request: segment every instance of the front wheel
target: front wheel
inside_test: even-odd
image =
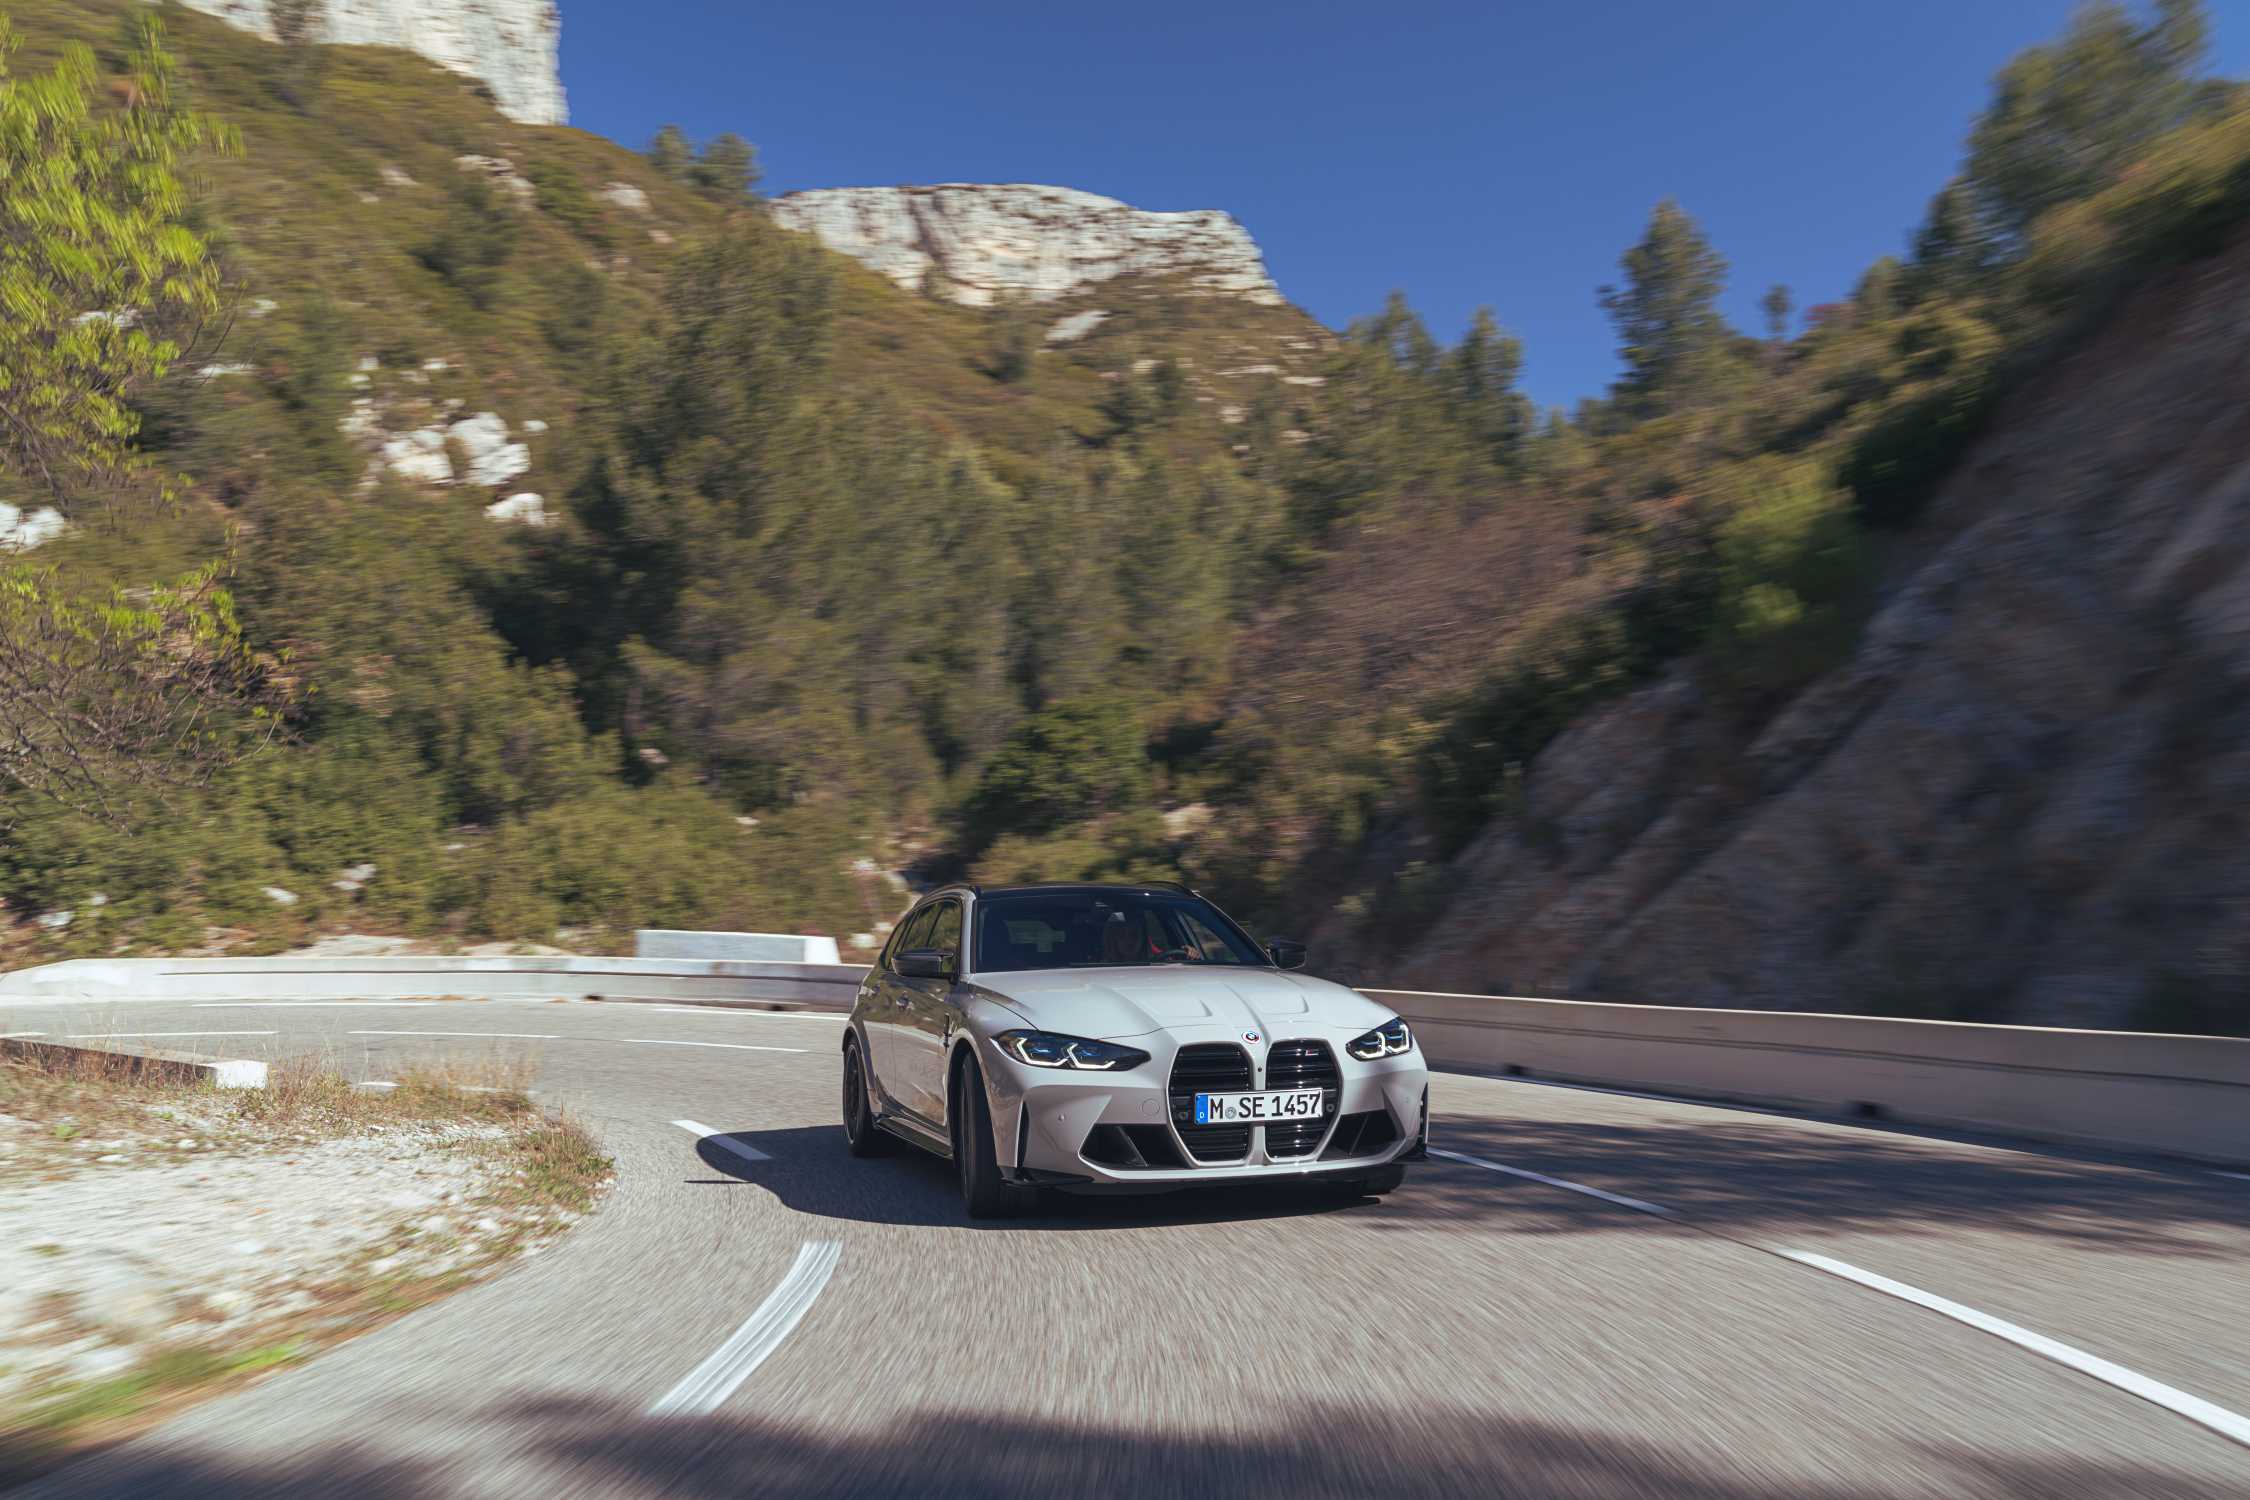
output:
[[[997,1162],[990,1106],[981,1070],[973,1057],[964,1057],[957,1072],[951,1116],[953,1127],[953,1146],[964,1201],[971,1218],[1011,1217],[1029,1207],[1035,1191],[1003,1180]]]
[[[844,1053],[842,1091],[842,1113],[848,1153],[855,1157],[867,1158],[887,1153],[892,1139],[875,1124],[868,1081],[857,1038],[846,1042]]]

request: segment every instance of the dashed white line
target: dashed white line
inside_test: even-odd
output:
[[[1429,1155],[1536,1182],[1591,1197],[1642,1213],[1669,1218],[1675,1216],[1670,1209],[1641,1200],[1613,1193],[1594,1187],[1495,1162],[1466,1154],[1432,1147]]]
[[[652,1005],[641,1007],[651,1013],[691,1014],[758,1019],[782,1019],[830,1022],[842,1022],[848,1018],[842,1014],[804,1011],[772,1011],[713,1006],[672,1006]]]
[[[46,1035],[44,1031],[13,1031],[11,1032],[0,1032],[0,1039],[18,1039],[38,1037]]]
[[[2242,1173],[2220,1170],[2215,1170],[2215,1175],[2244,1181],[2250,1181],[2250,1173]]]
[[[353,1087],[383,1090],[395,1089],[399,1086],[395,1081],[381,1080],[366,1080],[353,1083]]]
[[[2250,1447],[2250,1419],[2077,1348],[1936,1295],[1831,1258],[1807,1252],[1778,1249],[1772,1253],[1932,1311],[2012,1343],[2165,1408],[2234,1441]]]
[[[750,1050],[800,1054],[808,1050],[803,1048],[666,1039],[622,1039],[637,1044],[719,1048],[733,1050]]]
[[[681,1119],[670,1122],[702,1139],[711,1140],[714,1145],[746,1160],[755,1162],[771,1160],[770,1156],[761,1150],[738,1141],[713,1128],[692,1120]]]
[[[439,1001],[358,1001],[327,1000],[317,1001],[223,1002],[194,1002],[189,1008],[416,1008],[458,1003]]]
[[[68,1039],[149,1038],[223,1036],[270,1036],[278,1034],[272,1030],[188,1030],[184,1031],[149,1031],[139,1032],[109,1031],[90,1033],[69,1034]]]
[[[757,1309],[725,1343],[650,1408],[651,1415],[704,1415],[716,1410],[785,1339],[809,1309],[833,1273],[842,1249],[836,1241],[805,1241],[791,1269]]]
[[[369,1029],[348,1031],[348,1035],[363,1036],[456,1037],[514,1039],[562,1039],[559,1034],[536,1034],[451,1031]]]

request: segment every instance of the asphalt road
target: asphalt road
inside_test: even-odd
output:
[[[946,1165],[913,1153],[864,1163],[846,1157],[837,1123],[837,1019],[572,1002],[35,1008],[0,1013],[0,1030],[274,1032],[157,1043],[246,1056],[330,1047],[355,1077],[378,1079],[433,1051],[496,1049],[538,1060],[542,1096],[583,1116],[619,1162],[607,1206],[553,1249],[454,1299],[222,1400],[25,1491],[37,1496],[636,1496],[991,1495],[1760,1497],[1764,1500],[2250,1496],[2250,1182],[2167,1164],[2073,1156],[1511,1081],[1440,1075],[1433,1085],[1433,1147],[1476,1160],[1433,1159],[1390,1199],[1341,1204],[1289,1190],[1060,1203],[1039,1218],[968,1224]]]

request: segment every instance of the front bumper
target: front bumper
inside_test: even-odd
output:
[[[1348,1058],[1339,1040],[1330,1044],[1338,1072],[1318,1132],[1289,1136],[1262,1126],[1242,1127],[1248,1138],[1239,1154],[1202,1140],[1192,1145],[1174,1120],[1172,1069],[1177,1046],[1162,1047],[1147,1065],[1120,1074],[1029,1068],[986,1043],[977,1050],[992,1092],[996,1156],[1009,1178],[1080,1191],[1142,1192],[1253,1180],[1347,1178],[1424,1155],[1428,1073],[1419,1051],[1370,1063]],[[1252,1059],[1255,1088],[1295,1086],[1267,1081],[1261,1052]]]

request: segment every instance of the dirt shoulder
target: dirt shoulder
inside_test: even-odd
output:
[[[266,1090],[229,1091],[138,1082],[98,1063],[57,1066],[0,1058],[0,1315],[0,1488],[21,1481],[83,1450],[142,1430],[180,1405],[299,1359],[485,1277],[516,1256],[531,1254],[594,1206],[611,1168],[584,1129],[531,1101],[524,1067],[409,1070],[387,1091],[355,1088],[319,1061],[277,1064]]]

